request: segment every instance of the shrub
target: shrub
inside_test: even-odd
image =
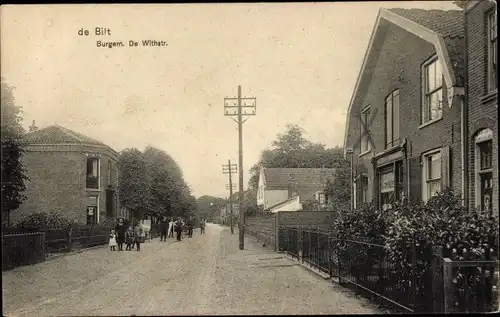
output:
[[[395,203],[386,218],[388,226],[384,238],[388,256],[392,264],[393,280],[397,280],[405,291],[414,286],[418,296],[423,293],[426,286],[430,285],[428,278],[432,278],[430,270],[432,266],[433,257],[432,246],[439,246],[443,247],[443,256],[456,260],[488,260],[497,258],[498,236],[498,221],[488,213],[475,211],[470,212],[461,203],[461,197],[448,188],[441,193],[435,196],[427,203],[405,201],[401,203]]]
[[[37,212],[29,215],[23,218],[15,225],[19,228],[28,229],[35,229],[60,228],[65,228],[77,222],[69,219],[58,213],[54,212],[44,213],[46,212]]]

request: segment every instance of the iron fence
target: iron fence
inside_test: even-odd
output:
[[[344,285],[349,284],[363,290],[379,303],[389,303],[407,312],[446,312],[490,312],[498,309],[498,293],[495,291],[498,283],[498,261],[452,261],[442,256],[442,248],[429,245],[423,248],[410,247],[406,254],[408,266],[403,266],[392,261],[389,253],[382,242],[368,239],[353,240],[339,239],[336,234],[325,231],[283,226],[278,229],[277,250],[284,252],[290,256],[338,279],[339,283]]]
[[[45,261],[45,234],[42,232],[25,232],[23,233],[18,233],[2,234],[2,271],[11,269],[20,266],[33,264]]]

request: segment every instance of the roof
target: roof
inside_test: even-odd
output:
[[[318,188],[320,191],[324,186],[327,179],[333,180],[335,176],[335,169],[331,168],[263,168],[265,179],[266,189],[272,190],[289,189],[290,187],[297,188]]]
[[[393,8],[388,10],[402,17],[417,23],[426,28],[441,35],[443,37],[454,72],[457,85],[462,86],[464,81],[464,56],[465,44],[464,40],[465,36],[464,23],[464,13],[460,10],[437,10],[409,9]]]
[[[448,101],[451,107],[451,101],[455,95],[463,95],[465,59],[465,43],[464,20],[463,11],[459,10],[432,10],[392,8],[394,9],[380,9],[369,42],[348,108],[347,120],[345,128],[344,143],[344,151],[349,148],[351,112],[360,110],[351,108],[358,106],[356,101],[364,73],[368,72],[367,77],[373,67],[367,66],[371,54],[379,54],[380,50],[373,48],[374,42],[382,20],[392,23],[409,32],[414,34],[430,43],[434,45],[437,55],[442,61],[444,81],[449,89],[448,96]]]
[[[32,132],[26,133],[24,139],[26,143],[31,144],[88,144],[104,146],[106,145],[100,141],[94,139],[77,132],[71,130],[57,125],[52,125]]]
[[[295,200],[296,200],[301,196],[296,195],[284,201],[278,203],[274,205],[267,208],[267,210],[272,210],[272,209],[280,207],[294,201]]]

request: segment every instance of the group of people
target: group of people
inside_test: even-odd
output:
[[[159,223],[160,241],[165,241],[169,238],[174,238],[174,231],[176,234],[176,240],[181,242],[182,238],[182,233],[185,229],[187,232],[187,236],[192,239],[195,222],[194,218],[191,215],[185,223],[181,217],[168,219],[165,217],[162,218]],[[201,234],[205,234],[205,219],[201,219],[200,224]]]
[[[125,244],[125,251],[130,251],[135,248],[140,252],[140,246],[144,238],[145,233],[139,222],[129,225],[126,224],[123,218],[119,218],[115,227],[110,234],[109,241],[110,251],[122,251]],[[177,241],[181,241],[182,232],[186,229],[188,238],[192,238],[195,224],[194,218],[191,215],[186,222],[180,217],[174,220],[174,218],[168,219],[164,216],[159,223],[160,241],[165,241],[169,238],[173,238],[175,232]],[[204,235],[205,233],[206,220],[201,218],[200,223],[201,234]]]
[[[109,244],[111,251],[116,251],[116,247],[119,251],[123,251],[124,243],[126,246],[126,251],[131,251],[135,246],[137,251],[140,251],[140,247],[141,243],[144,238],[144,231],[142,227],[138,221],[134,225],[127,226],[123,218],[119,218],[115,227],[112,231],[111,229]]]

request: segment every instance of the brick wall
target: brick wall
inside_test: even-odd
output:
[[[99,195],[100,218],[102,222],[106,216],[106,203],[105,190],[108,185],[108,160],[112,161],[111,172],[111,182],[116,188],[117,177],[116,160],[106,155],[101,155],[101,169],[100,178],[101,190],[86,190],[86,153],[88,149],[84,151],[66,151],[45,147],[38,151],[36,147],[30,147],[24,154],[22,159],[28,176],[30,180],[26,182],[26,192],[27,200],[16,210],[11,212],[11,217],[13,224],[32,212],[57,212],[82,223],[86,223],[86,211],[87,195]],[[98,153],[99,150],[94,149],[93,153]]]
[[[468,133],[469,137],[468,156],[469,160],[468,164],[469,188],[469,208],[475,208],[480,202],[475,199],[477,185],[475,181],[475,147],[474,139],[476,135],[481,129],[488,128],[493,131],[493,210],[498,216],[499,204],[498,189],[499,191],[498,167],[498,100],[496,95],[485,98],[488,95],[487,90],[487,67],[488,63],[487,56],[487,19],[486,14],[496,6],[495,1],[481,1],[470,10],[466,12],[466,24],[468,39],[467,48],[468,60],[468,85],[467,89],[468,115]]]
[[[265,242],[269,245],[277,246],[277,238],[279,235],[279,227],[303,227],[311,229],[317,229],[317,228],[329,230],[332,228],[332,224],[335,218],[336,213],[320,211],[284,211],[279,213],[250,216],[245,218],[245,233],[257,237],[260,241]]]
[[[352,109],[363,109],[370,104],[372,115],[377,108],[377,114],[371,127],[371,135],[376,146],[375,153],[382,153],[385,149],[385,99],[394,89],[399,89],[400,109],[400,139],[408,138],[408,155],[410,167],[410,186],[411,196],[415,198],[421,198],[421,184],[422,178],[420,164],[421,154],[426,151],[445,146],[450,146],[450,151],[452,171],[451,184],[459,191],[461,186],[460,106],[448,107],[445,85],[443,80],[443,119],[425,127],[421,128],[421,110],[422,64],[435,54],[435,49],[433,45],[414,35],[392,24],[384,23],[380,25],[386,29],[384,37],[377,38],[379,55],[368,66],[371,72],[360,84],[359,94],[355,100],[356,105]],[[369,188],[368,199],[373,200],[376,193],[374,184],[376,179],[371,160],[373,151],[359,158],[360,150],[359,146],[354,149],[354,166],[358,167],[354,173],[363,170],[369,175]],[[360,130],[360,123],[352,113],[350,129],[355,141],[359,140]],[[405,182],[405,191],[408,191],[407,185],[408,169],[405,168],[404,176]]]

